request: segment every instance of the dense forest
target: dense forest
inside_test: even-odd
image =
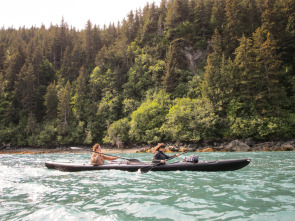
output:
[[[203,140],[250,138],[261,139],[280,139],[295,138],[295,0],[162,0],[161,4],[147,4],[144,8],[132,11],[121,21],[100,27],[89,21],[85,24],[85,29],[78,31],[73,27],[69,27],[62,17],[60,25],[36,27],[2,28],[0,33],[0,144],[39,146],[75,145],[87,145],[96,142],[131,145],[130,144],[166,142],[196,142]]]

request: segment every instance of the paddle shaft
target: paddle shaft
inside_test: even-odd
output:
[[[161,162],[156,164],[155,164],[152,166],[147,166],[140,168],[141,171],[145,173],[150,171],[151,170],[156,166],[158,166],[162,164]],[[142,171],[143,168],[147,168],[150,167],[150,168],[151,169],[147,170]],[[186,151],[180,154],[179,155],[179,156],[188,152],[192,152],[190,151]],[[167,161],[175,158],[177,156],[173,156],[173,157],[166,160]]]
[[[138,162],[142,162],[140,160],[136,159],[132,159],[121,157],[119,158],[124,159],[128,161]],[[102,154],[113,157],[118,157],[116,156],[111,155],[104,153],[98,152],[89,150],[84,150],[85,151],[97,153]],[[78,150],[83,150],[81,148],[78,148]]]
[[[192,152],[190,151],[186,151],[180,154],[179,154],[178,158],[180,155],[186,154],[184,153]],[[175,158],[177,156],[174,155],[173,157],[166,160],[167,161]],[[155,165],[160,165],[162,163],[159,163]]]
[[[134,161],[139,162],[141,161],[137,159],[133,159],[121,157],[119,158],[124,159],[130,161]],[[119,157],[117,156],[116,156],[104,153],[94,151],[90,151],[92,152],[102,154],[108,156],[115,157]]]

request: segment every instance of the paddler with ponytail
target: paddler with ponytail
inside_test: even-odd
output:
[[[171,159],[175,157],[178,157],[179,155],[180,154],[176,154],[172,156],[169,156],[164,153],[165,151],[166,145],[163,143],[159,143],[161,144],[158,144],[155,148],[153,152],[154,155],[153,160],[152,162],[155,163],[160,164],[158,163],[163,164],[167,163],[166,162],[166,159]]]
[[[115,160],[121,157],[115,157],[107,156],[101,153],[101,146],[99,144],[95,144],[93,147],[93,152],[94,152],[91,157],[91,160],[90,161],[92,165],[102,165],[104,164],[104,160],[113,161],[111,160]]]

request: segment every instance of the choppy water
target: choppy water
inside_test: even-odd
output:
[[[44,161],[71,162],[88,163],[90,154],[49,154],[27,155],[0,155],[0,220],[104,220],[194,220],[294,220],[295,216],[295,152],[253,152],[248,153],[198,153],[200,160],[251,158],[252,162],[246,167],[240,170],[229,172],[151,172],[144,174],[119,171],[89,171],[72,173],[49,170],[44,166]],[[152,154],[120,154],[122,156],[144,160],[150,160]]]

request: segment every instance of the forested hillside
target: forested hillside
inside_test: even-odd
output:
[[[60,25],[44,27],[1,28],[0,33],[0,144],[40,146],[76,144],[91,144],[95,142],[132,144],[165,142],[170,141],[196,142],[202,139],[231,139],[252,137],[257,139],[294,138],[295,132],[295,0],[163,0],[160,5],[151,4],[139,10],[130,12],[121,22],[102,27],[95,26],[95,21],[88,21],[83,30],[79,31],[70,26],[62,18]]]

